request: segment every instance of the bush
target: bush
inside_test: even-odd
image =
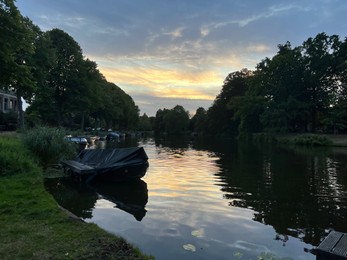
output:
[[[0,112],[0,124],[2,129],[1,130],[11,131],[15,131],[17,127],[17,117],[18,117],[17,113],[12,112],[6,113]]]
[[[75,145],[65,140],[66,133],[63,129],[44,127],[38,127],[26,132],[23,136],[23,142],[28,148],[39,160],[41,164],[45,169],[49,164],[57,163],[60,159],[71,158],[76,152]]]
[[[304,135],[300,135],[295,137],[292,141],[294,144],[310,146],[324,146],[331,145],[332,143],[332,141],[328,138],[326,136],[320,135],[310,134],[306,134]]]
[[[29,172],[37,170],[36,165],[33,161],[30,155],[29,151],[27,151],[23,145],[19,140],[15,138],[11,138],[3,136],[4,137],[0,137],[0,176],[18,174],[18,173]]]

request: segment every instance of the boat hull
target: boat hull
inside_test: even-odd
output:
[[[64,171],[69,173],[74,177],[78,178],[78,180],[86,182],[95,181],[119,182],[126,181],[137,180],[143,177],[146,173],[148,166],[148,158],[142,146],[134,148],[104,149],[96,150],[98,149],[82,150],[75,160],[64,160],[61,162],[64,168]]]
[[[148,162],[147,162],[142,165],[136,166],[130,166],[114,170],[102,172],[97,174],[94,179],[96,181],[118,182],[131,181],[138,180],[145,176],[147,169],[149,165]]]

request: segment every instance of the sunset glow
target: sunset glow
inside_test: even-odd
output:
[[[158,109],[171,107],[177,104],[182,105],[193,114],[199,106],[208,109],[221,90],[224,80],[229,73],[246,68],[253,70],[262,59],[273,56],[278,50],[277,46],[289,41],[295,48],[308,38],[325,31],[328,35],[337,34],[342,38],[346,37],[345,16],[347,9],[347,2],[343,0],[329,1],[322,0],[312,1],[295,0],[290,2],[283,0],[271,0],[266,2],[250,1],[244,3],[226,0],[197,2],[193,1],[150,1],[105,0],[101,2],[92,1],[48,0],[17,0],[16,3],[21,13],[29,18],[44,31],[59,28],[71,35],[81,47],[85,56],[96,62],[107,80],[116,84],[132,97],[143,113],[154,115]]]

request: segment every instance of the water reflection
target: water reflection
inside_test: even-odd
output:
[[[181,160],[180,157],[192,156],[190,150],[203,151],[211,157],[219,158],[214,162],[220,168],[214,172],[218,179],[215,184],[219,186],[224,198],[229,201],[229,206],[250,209],[254,211],[253,220],[264,224],[273,226],[277,233],[274,239],[281,240],[285,244],[288,240],[288,236],[296,237],[309,244],[316,245],[326,236],[331,229],[347,232],[347,148],[309,148],[293,146],[283,146],[248,142],[244,143],[233,140],[226,140],[197,138],[191,139],[187,138],[176,141],[169,137],[157,139],[155,143],[160,152],[165,151],[165,155],[174,155],[165,159],[175,160],[174,164]]]
[[[102,187],[86,187],[82,186],[66,187],[72,184],[59,182],[47,185],[59,203],[64,207],[113,233],[122,236],[139,247],[145,252],[153,255],[160,259],[230,259],[273,259],[280,259],[286,257],[290,259],[314,259],[315,257],[303,250],[318,244],[331,229],[347,233],[347,149],[307,149],[255,143],[244,143],[233,140],[169,137],[149,139],[133,139],[110,143],[103,143],[104,147],[118,147],[143,146],[149,158],[150,166],[144,179],[146,183],[137,187],[109,186],[109,190]],[[115,216],[114,210],[109,210],[109,206],[119,208],[133,215],[139,220],[146,215],[140,223],[122,213]],[[136,199],[143,198],[139,201],[129,201],[129,195]],[[142,195],[135,195],[133,190],[140,190]],[[123,192],[113,194],[117,190]]]
[[[148,196],[147,183],[141,180],[127,183],[98,183],[98,182],[86,184],[82,183],[77,183],[67,179],[45,179],[45,188],[50,192],[58,203],[60,205],[76,215],[84,219],[89,219],[93,217],[93,210],[98,202],[103,199],[113,203],[114,207],[122,210],[134,216],[137,221],[141,221],[145,216],[147,211],[146,211],[145,207],[148,201]]]
[[[282,240],[285,244],[288,235],[302,239],[304,242],[316,245],[325,237],[330,229],[347,232],[347,194],[346,161],[344,156],[339,160],[340,154],[336,151],[324,149],[305,149],[267,145],[237,143],[233,149],[219,153],[220,157],[218,161],[222,170],[217,174],[222,181],[219,185],[224,193],[225,199],[229,200],[229,205],[235,207],[249,208],[255,211],[253,219],[261,223],[273,226],[277,233],[275,239]]]

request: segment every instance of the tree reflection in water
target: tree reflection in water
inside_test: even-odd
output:
[[[253,220],[269,225],[272,225],[278,234],[274,239],[286,242],[288,235],[302,239],[306,243],[317,245],[326,236],[330,229],[347,232],[347,176],[346,172],[347,166],[346,155],[340,152],[344,150],[335,150],[312,148],[292,148],[270,145],[245,143],[240,143],[232,143],[234,148],[228,149],[223,148],[219,153],[220,157],[219,163],[222,170],[217,174],[222,181],[221,186],[225,199],[230,200],[229,205],[235,207],[249,208],[255,211]]]
[[[46,189],[50,192],[58,203],[60,205],[82,219],[88,219],[92,218],[92,215],[95,205],[99,199],[105,199],[115,204],[115,207],[120,209],[134,216],[136,220],[141,221],[146,214],[146,210],[145,207],[148,201],[148,195],[147,184],[142,180],[125,183],[109,183],[99,182],[86,184],[77,182],[67,179],[46,179],[45,184]]]
[[[271,250],[279,256],[292,256],[294,260],[301,256],[312,259],[314,255],[305,255],[303,248],[318,244],[331,229],[347,233],[347,149],[307,149],[256,143],[244,143],[231,140],[207,138],[203,139],[180,137],[171,138],[167,136],[129,144],[125,141],[106,145],[129,146],[139,145],[144,147],[150,158],[150,166],[146,181],[150,188],[150,202],[147,206],[148,194],[146,185],[141,185],[142,195],[136,195],[131,192],[135,188],[124,188],[122,195],[112,193],[97,191],[98,187],[76,187],[71,191],[66,183],[53,183],[53,193],[59,204],[76,214],[88,219],[93,213],[96,220],[99,215],[99,223],[103,223],[105,210],[92,210],[102,205],[103,199],[115,202],[106,204],[126,210],[140,220],[146,213],[146,220],[135,226],[132,218],[125,218],[122,213],[117,219],[122,221],[121,230],[115,222],[114,211],[107,211],[106,229],[118,233],[149,251],[161,256],[171,253],[173,259],[181,259],[187,252],[176,251],[192,238],[192,231],[203,229],[206,235],[194,241],[202,247],[212,249],[193,252],[198,256],[214,259],[227,255],[245,246],[242,252],[251,258],[266,255]],[[139,201],[129,201],[127,195],[143,198]],[[251,249],[250,245],[257,244],[258,252]],[[129,205],[139,205],[133,213]]]

